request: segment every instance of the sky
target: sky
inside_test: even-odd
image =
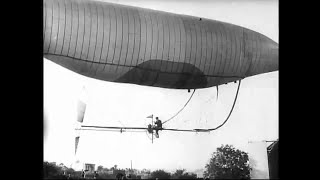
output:
[[[110,126],[127,126],[144,127],[152,121],[147,116],[152,115],[157,116],[164,121],[172,116],[181,109],[191,95],[187,90],[178,90],[108,82],[85,77],[62,67],[44,58],[43,64],[44,72],[44,109],[45,113],[44,128],[44,160],[57,163],[61,162],[70,167],[76,168],[75,160],[85,163],[92,163],[109,168],[117,164],[119,168],[130,168],[130,160],[135,169],[164,169],[168,171],[184,168],[190,171],[204,168],[215,149],[223,144],[230,144],[243,151],[248,151],[248,141],[278,140],[279,105],[278,87],[279,89],[278,71],[246,78],[241,81],[241,85],[237,101],[231,117],[225,125],[216,131],[208,133],[172,132],[160,132],[160,138],[154,140],[153,145],[146,132],[127,132],[123,133],[115,132],[75,131],[77,114],[76,107],[79,99],[88,103],[83,123],[87,125]],[[189,0],[183,1],[110,0],[110,2],[200,17],[218,20],[242,26],[261,33],[278,42],[278,1],[248,0],[232,1],[234,0],[222,1]],[[226,118],[232,106],[238,84],[230,83],[226,85],[219,86],[219,98],[215,97],[217,92],[215,87],[196,90],[194,96],[184,110],[176,117],[164,125],[165,128],[193,129],[198,128],[212,128],[221,124]],[[77,155],[74,155],[74,137],[80,134],[80,140]]]

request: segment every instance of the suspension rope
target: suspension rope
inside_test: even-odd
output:
[[[196,89],[194,89],[194,90],[188,101],[186,103],[182,108],[183,109],[181,109],[173,116],[167,120],[162,123],[163,124],[164,124],[172,119],[178,115],[187,105],[193,96],[195,92]]]
[[[218,91],[219,93],[218,85],[216,86],[217,92],[216,100],[218,100]]]
[[[239,92],[240,87],[241,83],[241,78],[239,81],[237,90],[235,98],[231,109],[225,121],[220,125],[214,128],[208,129],[201,129],[202,130],[200,131],[196,131],[199,132],[208,132],[219,129],[221,127],[228,121],[233,111],[234,107],[236,103]],[[171,120],[181,112],[186,106],[189,102],[193,96],[195,92],[195,88],[194,90],[188,101],[186,103],[176,114],[167,120],[162,123],[163,124]],[[91,130],[98,131],[97,129],[76,129],[79,130]],[[147,133],[148,138],[150,139],[150,138]],[[200,129],[193,129],[196,130],[200,130]],[[122,129],[126,129],[125,127]],[[103,131],[107,131],[109,130],[105,130]],[[138,132],[138,131],[134,131],[134,132]],[[139,132],[143,132],[141,131],[139,131]]]
[[[211,131],[216,130],[224,125],[228,120],[231,114],[232,113],[237,99],[240,87],[241,82],[241,78],[239,81],[239,82],[235,98],[231,109],[228,116],[224,122],[220,125],[214,128],[208,129],[206,130],[210,132]]]

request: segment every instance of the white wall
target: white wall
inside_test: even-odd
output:
[[[249,163],[252,168],[250,175],[251,179],[269,179],[268,157],[267,152],[267,145],[266,141],[252,141],[248,143],[248,147]]]

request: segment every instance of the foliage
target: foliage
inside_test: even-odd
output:
[[[186,169],[177,169],[175,173],[174,172],[173,177],[175,177],[175,179],[178,177],[182,176],[184,174],[185,170]]]
[[[67,170],[65,171],[67,175],[70,174],[74,174],[75,172],[75,170],[71,168],[67,168]]]
[[[221,179],[250,179],[250,169],[248,155],[247,153],[234,148],[232,145],[222,145],[221,147],[217,148],[216,152],[213,153],[209,163],[205,166],[206,171],[205,169],[204,175],[205,177]]]
[[[56,165],[55,163],[51,163],[46,161],[44,161],[43,166],[43,178],[46,179],[67,179],[70,174],[70,178],[68,179],[77,179],[81,177],[82,171],[75,171],[74,169],[66,167],[65,165],[61,163],[62,164]]]
[[[197,175],[193,173],[184,172],[187,170],[183,169],[177,169],[176,171],[172,176],[173,179],[196,179],[197,177]]]
[[[101,173],[98,173],[98,178],[101,179],[115,179],[114,175],[105,173],[105,172]]]
[[[102,167],[101,165],[97,167],[97,170],[98,172],[103,171],[103,165]]]
[[[64,178],[63,172],[61,167],[58,166],[53,163],[50,163],[45,161],[43,164],[43,175],[44,179],[59,179]]]
[[[171,175],[170,173],[166,172],[163,170],[155,170],[157,171],[153,171],[151,174],[151,178],[156,179],[156,178],[161,179],[170,179]]]

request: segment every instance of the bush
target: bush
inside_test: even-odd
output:
[[[173,179],[196,179],[197,177],[197,175],[193,173],[189,173],[185,172],[185,169],[178,169],[172,176]]]
[[[170,173],[166,172],[163,170],[155,170],[157,171],[153,171],[151,174],[151,178],[154,179],[158,178],[159,179],[170,179],[171,175]]]
[[[60,167],[55,165],[56,164],[50,163],[45,161],[43,164],[43,177],[46,179],[51,179],[62,178],[63,174],[63,173]]]

